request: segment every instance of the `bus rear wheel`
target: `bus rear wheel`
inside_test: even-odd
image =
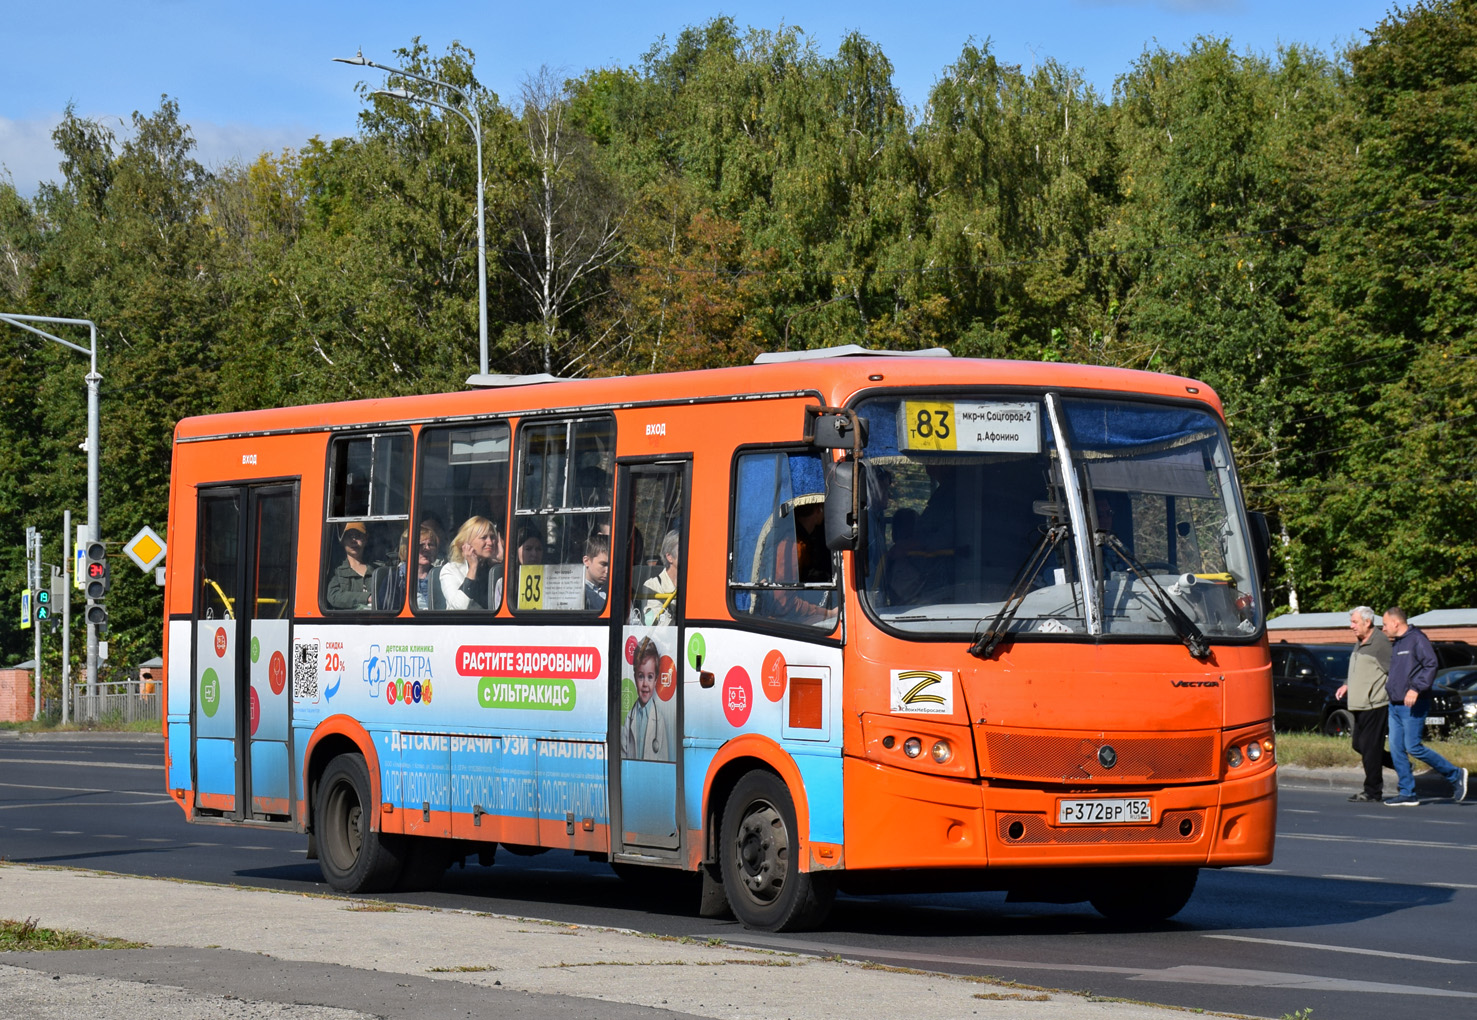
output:
[[[830,875],[800,871],[798,832],[793,800],[783,781],[770,772],[756,771],[745,774],[736,784],[725,805],[720,832],[720,864],[723,888],[734,916],[747,928],[765,931],[805,930],[819,925],[827,916],[834,900],[835,887]]]
[[[1167,920],[1184,908],[1194,891],[1198,877],[1198,868],[1191,866],[1114,869],[1104,874],[1090,898],[1091,905],[1108,920],[1124,923],[1148,923]]]
[[[335,890],[348,893],[377,892],[392,888],[403,867],[403,839],[371,830],[372,803],[369,772],[363,756],[357,753],[340,755],[329,762],[319,782],[314,814],[314,832],[321,870],[326,881]]]

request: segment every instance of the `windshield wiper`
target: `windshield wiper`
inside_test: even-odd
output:
[[[1004,638],[1013,619],[1026,594],[1025,588],[1035,577],[1046,558],[1071,532],[1067,525],[1057,524],[1048,528],[1013,580],[1006,600],[986,630],[968,649],[969,653],[981,658],[989,658]]]
[[[1174,601],[1143,565],[1126,548],[1118,537],[1110,532],[1099,530],[1096,534],[1097,544],[1111,549],[1121,557],[1137,578],[1144,582],[1150,593],[1170,624],[1194,657],[1198,659],[1205,659],[1209,653],[1209,643],[1202,631]]]

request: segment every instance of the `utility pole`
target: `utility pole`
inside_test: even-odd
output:
[[[42,582],[42,564],[41,557],[42,535],[34,528],[28,527],[27,532],[29,561],[28,566],[33,603],[36,599]],[[42,659],[41,620],[35,620],[33,624],[35,669],[34,676],[33,720],[39,720],[42,700]]]
[[[31,332],[89,357],[89,371],[85,377],[87,392],[87,482],[88,538],[95,541],[102,541],[99,496],[100,441],[99,436],[99,394],[102,378],[97,369],[97,327],[91,320],[0,312],[0,322]],[[31,323],[40,323],[85,326],[89,329],[90,346],[84,347],[43,330]],[[97,634],[95,626],[88,623],[86,672],[89,692],[95,692],[97,668]],[[70,538],[64,535],[63,542],[64,550]],[[64,657],[64,670],[69,670],[69,665]]]

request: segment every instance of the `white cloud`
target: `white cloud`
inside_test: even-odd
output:
[[[34,197],[42,181],[60,181],[60,153],[56,150],[51,135],[63,117],[58,113],[42,119],[12,120],[0,116],[0,166],[9,173],[18,191],[27,198]],[[317,131],[304,127],[265,126],[237,123],[194,122],[189,125],[196,142],[195,157],[208,168],[214,170],[234,160],[250,162],[263,152],[280,152],[283,148],[299,148],[315,133],[329,134],[321,128]],[[111,115],[88,114],[89,118],[112,126],[120,144],[128,135],[129,119]]]

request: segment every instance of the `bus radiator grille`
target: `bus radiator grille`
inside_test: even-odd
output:
[[[1215,734],[1169,737],[1122,737],[1107,735],[1088,738],[1054,735],[986,731],[984,744],[986,757],[981,770],[986,777],[1048,782],[1134,783],[1208,781],[1218,778],[1218,743]],[[1117,754],[1112,768],[1104,767],[1098,759],[1099,749],[1109,743]]]
[[[1085,825],[1051,826],[1045,814],[1020,812],[996,813],[997,835],[1001,842],[1014,845],[1074,845],[1120,843],[1191,843],[1199,839],[1204,829],[1204,809],[1166,811],[1156,825]],[[1189,832],[1182,832],[1182,824],[1186,820],[1190,822]],[[1012,831],[1020,833],[1012,838]]]

